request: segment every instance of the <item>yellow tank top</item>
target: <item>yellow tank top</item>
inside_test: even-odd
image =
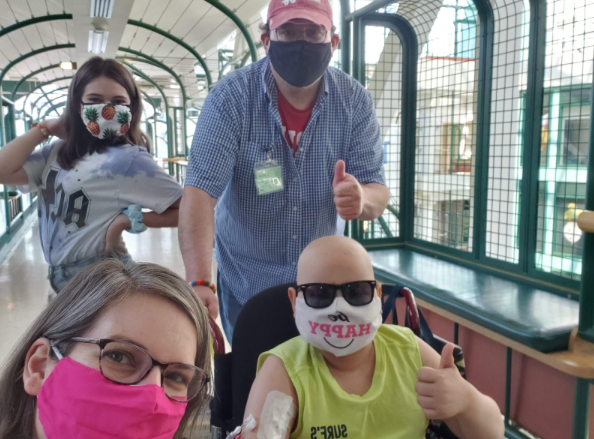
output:
[[[364,439],[424,439],[428,422],[417,402],[417,395],[414,389],[417,371],[423,366],[416,338],[409,329],[393,325],[382,325],[374,339],[376,356],[376,364],[371,386],[367,393],[361,396],[346,393],[332,376],[321,353],[299,336],[259,356],[258,371],[269,355],[275,355],[283,361],[298,395],[299,415],[296,427],[290,436],[291,439],[339,439],[343,438]]]

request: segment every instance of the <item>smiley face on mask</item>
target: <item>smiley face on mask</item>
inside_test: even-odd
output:
[[[306,341],[319,349],[325,350],[337,356],[344,356],[356,352],[371,343],[381,324],[381,301],[375,292],[375,281],[360,281],[342,285],[312,284],[299,286],[297,290],[301,294],[297,297],[295,315],[297,328],[302,336]],[[338,291],[342,292],[342,297],[335,297]],[[323,305],[331,303],[323,308],[311,307]]]
[[[373,270],[368,256],[362,246],[347,238],[334,236],[316,240],[306,248],[300,259],[298,267],[298,287],[289,291],[290,298],[293,304],[297,328],[302,338],[315,347],[339,357],[355,353],[367,346],[372,342],[382,322],[381,313],[381,286],[372,280],[356,280],[373,278]]]

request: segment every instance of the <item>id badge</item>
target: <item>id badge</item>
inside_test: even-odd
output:
[[[269,159],[262,162],[257,163],[254,168],[255,176],[255,182],[258,195],[265,195],[271,193],[282,191],[284,189],[282,177],[282,169],[276,160]]]

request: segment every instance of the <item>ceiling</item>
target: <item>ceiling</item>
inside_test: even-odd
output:
[[[207,93],[207,88],[204,79],[197,78],[195,70],[196,59],[188,50],[158,33],[127,23],[130,18],[156,27],[184,41],[204,58],[212,76],[213,84],[219,77],[218,50],[222,45],[235,49],[234,58],[241,58],[247,51],[244,38],[230,18],[203,0],[110,0],[114,3],[112,17],[106,20],[109,35],[105,57],[128,57],[128,62],[146,74],[163,88],[171,105],[181,106],[181,95],[172,76],[161,68],[131,59],[137,56],[118,50],[118,47],[125,47],[152,57],[165,64],[177,73],[185,86],[190,107],[200,106]],[[74,48],[54,50],[36,55],[17,64],[9,71],[4,80],[16,81],[36,70],[65,61],[76,61],[80,66],[89,56],[88,47],[89,31],[93,29],[91,14],[91,0],[0,0],[0,26],[5,27],[30,18],[52,14],[73,14],[73,19],[42,22],[12,32],[0,38],[0,68],[4,68],[9,62],[36,49],[62,44],[76,44]],[[235,12],[246,25],[254,40],[259,41],[259,25],[261,21],[261,12],[270,0],[223,0],[223,4]],[[36,75],[29,80],[39,83],[71,76],[72,72],[55,68]],[[148,82],[136,76],[139,85],[151,96],[161,98],[158,90]],[[46,92],[68,85],[69,78],[43,87]],[[53,93],[58,96],[66,90]],[[239,41],[235,45],[235,33]]]

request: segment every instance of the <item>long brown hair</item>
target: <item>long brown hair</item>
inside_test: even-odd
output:
[[[68,170],[73,168],[79,160],[87,154],[102,153],[110,146],[115,146],[125,144],[140,145],[150,149],[149,139],[140,131],[140,120],[142,112],[142,102],[138,88],[131,74],[124,66],[114,59],[103,59],[99,57],[92,57],[82,65],[74,76],[69,88],[67,99],[65,129],[67,137],[59,145],[58,162],[61,167]],[[88,84],[99,77],[105,77],[115,81],[125,88],[130,99],[130,108],[132,115],[129,130],[123,135],[112,140],[104,140],[96,138],[90,134],[82,121],[80,111],[84,90]]]
[[[168,269],[152,263],[125,263],[117,259],[105,259],[80,272],[50,303],[24,334],[7,360],[0,374],[0,439],[29,439],[33,437],[36,407],[36,397],[27,394],[24,389],[23,376],[26,355],[32,344],[41,337],[60,340],[84,335],[106,311],[110,306],[115,306],[128,295],[137,293],[159,296],[172,302],[188,315],[196,325],[197,341],[195,364],[211,376],[211,344],[208,314],[206,309],[187,282]],[[200,437],[200,428],[203,424],[202,414],[210,395],[210,386],[206,386],[199,395],[188,403],[185,414],[173,439]],[[57,345],[66,357],[75,345],[71,342],[63,341]],[[52,353],[52,359],[57,360]]]

